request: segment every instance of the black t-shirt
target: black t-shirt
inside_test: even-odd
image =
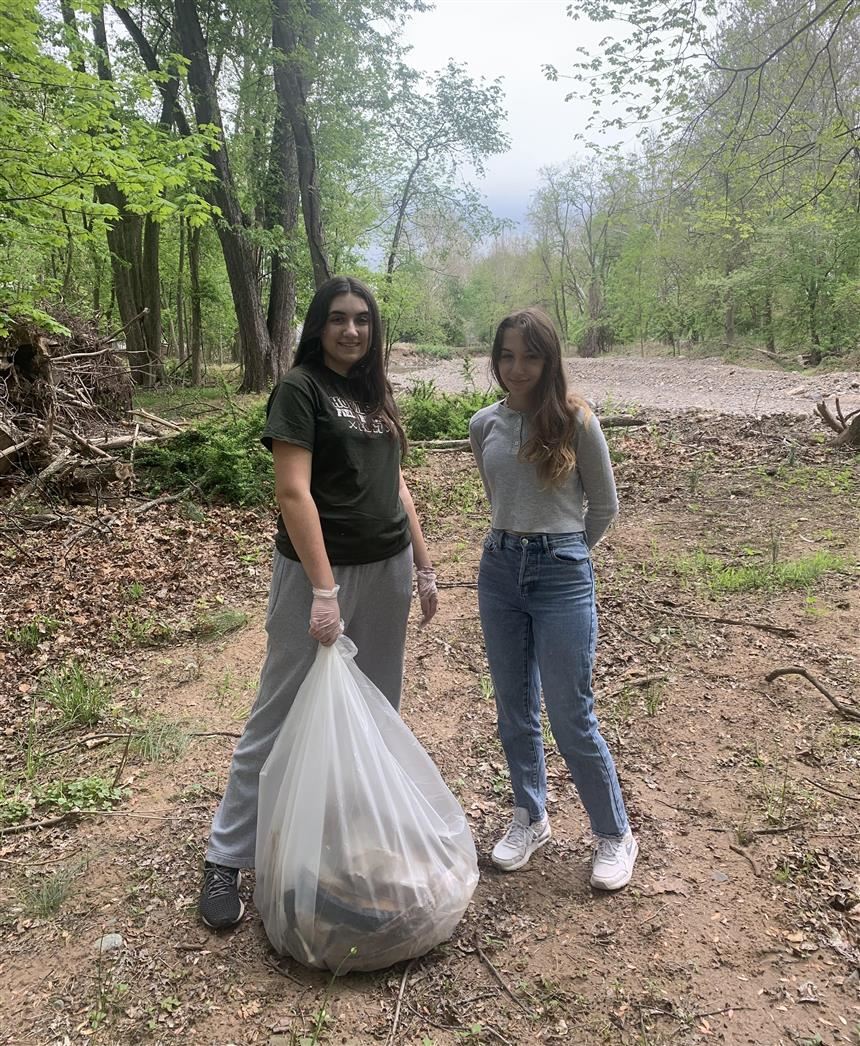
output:
[[[312,452],[311,493],[319,513],[324,541],[332,565],[359,564],[386,559],[400,552],[410,541],[408,521],[399,494],[400,444],[381,419],[369,417],[367,406],[354,400],[354,391],[347,379],[321,365],[303,364],[291,369],[270,395],[262,441],[271,451],[273,439],[302,446]],[[299,558],[279,514],[276,548],[293,561]]]

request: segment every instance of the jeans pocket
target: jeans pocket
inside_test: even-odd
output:
[[[584,543],[552,548],[550,550],[551,558],[558,562],[572,564],[576,564],[589,561],[591,557],[587,545]]]
[[[486,552],[492,552],[497,550],[498,546],[496,541],[492,535],[487,535],[483,543],[483,550]]]

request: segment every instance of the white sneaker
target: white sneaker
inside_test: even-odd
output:
[[[595,838],[594,845],[591,884],[594,888],[611,891],[619,889],[629,883],[638,852],[638,844],[629,827],[626,833],[621,839]]]
[[[497,843],[492,852],[492,861],[500,869],[506,871],[514,871],[526,865],[531,855],[551,838],[551,831],[547,813],[539,822],[531,823],[528,811],[524,808],[514,808],[513,820],[503,838]]]

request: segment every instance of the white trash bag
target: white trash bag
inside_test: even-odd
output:
[[[421,955],[450,937],[465,911],[478,881],[476,852],[465,814],[429,756],[379,690],[355,665],[356,645],[343,636],[332,647],[321,646],[260,775],[256,862],[255,902],[273,947],[305,964],[338,972],[374,970]]]

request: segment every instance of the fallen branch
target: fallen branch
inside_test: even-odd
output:
[[[392,1046],[395,1040],[396,1033],[399,1022],[401,1009],[406,985],[409,973],[416,960],[414,958],[409,961],[404,969],[400,985],[395,1011],[393,1016],[391,1029],[387,1040],[388,1046]]]
[[[793,667],[774,669],[764,677],[768,683],[782,676],[795,674],[803,677],[822,693],[825,697],[839,712],[844,718],[854,721],[860,721],[860,711],[848,705],[836,698],[810,673],[805,668]]]
[[[860,446],[860,414],[856,410],[843,417],[838,396],[835,400],[836,416],[835,418],[824,400],[816,404],[814,411],[831,430],[837,433],[836,446]]]
[[[620,686],[607,694],[603,695],[604,700],[613,698],[620,695],[627,689],[633,687],[637,687],[641,688],[648,687],[656,683],[663,682],[668,678],[666,674],[657,674],[633,678],[626,681]]]
[[[12,508],[24,501],[39,488],[44,486],[49,479],[68,468],[71,452],[65,448],[52,462],[35,477],[14,494],[7,504],[7,510]]]
[[[36,441],[40,437],[37,435],[32,435],[19,443],[4,450],[0,450],[0,460],[10,460],[18,453]]]
[[[133,408],[132,414],[145,418],[157,424],[179,432],[185,431],[183,427],[177,424],[140,408]]]
[[[838,790],[809,778],[803,778],[804,781],[824,791],[853,802],[860,802],[860,795],[856,795],[842,792]]]
[[[744,848],[737,844],[729,843],[729,848],[734,852],[738,854],[747,860],[751,866],[756,877],[760,876],[758,865],[753,858]]]
[[[92,454],[98,457],[112,460],[111,455],[95,444],[85,439],[71,429],[65,427],[55,423],[54,428],[60,433],[70,439],[83,449]]]
[[[492,962],[476,941],[475,946],[475,950],[481,959],[487,966],[495,979],[500,986],[511,999],[517,1005],[529,1016],[533,1016],[532,1012],[526,1004],[514,994]]]
[[[677,608],[683,612],[677,613],[663,609],[650,601],[646,604],[656,611],[674,617],[686,617],[694,619],[742,627],[749,627],[791,637],[796,637],[797,633],[795,629],[761,622],[717,616],[704,615],[682,607],[669,600],[657,600],[658,603],[663,603],[669,606]]]
[[[36,822],[25,822],[15,825],[0,828],[0,835],[11,834],[17,834],[37,829],[53,827],[67,821],[76,819],[81,813],[77,811],[69,811],[59,816]]]

